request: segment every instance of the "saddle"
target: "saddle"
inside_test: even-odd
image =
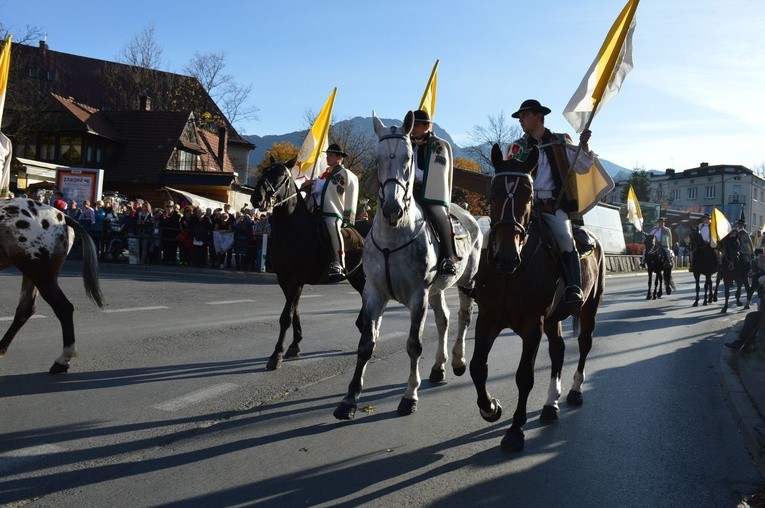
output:
[[[364,238],[354,227],[342,227],[341,232],[344,245],[343,247],[346,254],[350,252],[354,252],[363,250],[364,244]],[[329,254],[332,249],[331,242],[328,236],[328,233],[323,220],[322,216],[316,216],[315,225],[321,247]]]

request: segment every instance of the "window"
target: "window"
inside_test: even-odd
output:
[[[200,166],[201,160],[199,156],[187,151],[175,148],[166,169],[172,170],[189,171],[193,171],[199,169],[198,166]]]
[[[55,140],[55,136],[51,134],[43,134],[40,138],[40,159],[44,161],[55,161],[55,151],[56,145]]]
[[[82,140],[81,136],[70,136],[64,135],[60,137],[60,142],[59,144],[61,161],[65,163],[78,163],[81,161],[82,153]]]
[[[714,198],[715,198],[716,194],[716,186],[710,185],[709,185],[705,187],[705,198],[709,199]]]
[[[673,201],[676,201],[680,199],[680,193],[681,195],[680,189],[673,189],[671,192],[671,198],[669,198]]]
[[[33,78],[38,78],[40,73],[40,69],[36,67],[34,67],[29,69],[29,76]]]
[[[689,200],[693,200],[697,199],[697,188],[695,187],[690,187],[692,188],[688,188],[688,198]]]
[[[47,80],[50,81],[56,81],[57,77],[56,71],[48,71],[47,74]]]

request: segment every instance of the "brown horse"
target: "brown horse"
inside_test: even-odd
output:
[[[477,402],[482,416],[488,422],[497,421],[501,415],[501,405],[487,392],[488,357],[494,341],[503,329],[510,327],[522,338],[523,348],[516,375],[519,397],[512,424],[501,443],[503,451],[520,451],[524,445],[523,425],[527,422],[527,401],[534,382],[534,365],[543,330],[548,338],[552,366],[549,395],[540,417],[543,424],[557,421],[564,350],[561,321],[570,315],[560,303],[563,288],[557,256],[536,209],[532,207],[533,195],[533,181],[530,173],[536,165],[537,155],[536,149],[526,162],[504,160],[499,146],[495,144],[492,150],[492,163],[496,170],[491,186],[491,228],[487,250],[483,250],[476,280],[475,294],[478,307],[474,351],[470,364],[470,371],[478,396]],[[601,246],[597,241],[593,250],[581,259],[582,287],[585,303],[576,323],[580,328],[578,339],[580,356],[572,387],[567,398],[569,404],[582,405],[581,386],[585,377],[585,360],[591,348],[596,314],[604,289],[604,258]]]
[[[38,292],[51,307],[61,324],[63,339],[63,351],[48,371],[52,374],[62,374],[68,371],[71,359],[76,355],[73,316],[74,307],[58,285],[58,275],[74,242],[75,233],[80,234],[83,259],[83,279],[86,293],[99,307],[103,307],[103,299],[99,284],[97,254],[93,241],[83,226],[57,209],[29,199],[18,199],[0,200],[0,270],[14,266],[22,273],[22,285],[20,299],[11,325],[0,341],[0,358],[4,355],[19,330],[35,312],[36,299]]]

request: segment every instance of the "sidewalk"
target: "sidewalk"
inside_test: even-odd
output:
[[[720,362],[723,388],[727,403],[735,419],[753,461],[764,478],[765,476],[765,351],[761,348],[759,352],[750,354],[734,351],[721,344]],[[738,338],[738,333],[743,324],[743,319],[729,331],[722,342],[730,342]]]

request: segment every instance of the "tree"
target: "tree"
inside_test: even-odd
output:
[[[289,141],[275,142],[271,147],[266,150],[263,160],[253,169],[250,170],[250,177],[247,181],[256,180],[262,175],[263,171],[271,165],[270,160],[272,156],[277,162],[287,162],[297,155],[299,151],[299,148]]]
[[[457,187],[453,187],[452,194],[452,202],[456,203],[462,206],[472,214],[479,216],[488,214],[489,206],[488,196],[483,195]],[[457,168],[477,173],[483,173],[480,164],[476,161],[471,159],[460,157],[454,157],[454,166]]]
[[[649,202],[651,195],[651,186],[650,173],[643,168],[635,167],[628,181],[629,185],[625,186],[620,197],[622,202],[626,202],[627,195],[630,185],[632,186],[639,201]]]
[[[484,172],[493,173],[493,168],[491,164],[491,149],[494,143],[498,143],[503,150],[507,144],[520,137],[522,133],[520,129],[517,125],[511,125],[507,120],[502,110],[497,116],[488,115],[488,126],[476,125],[469,134],[470,141],[472,146],[465,149],[479,164]]]
[[[227,54],[223,51],[202,53],[197,52],[184,69],[187,74],[196,78],[208,94],[221,110],[232,125],[240,121],[256,119],[257,107],[246,104],[252,92],[252,85],[242,86],[237,84],[231,74],[224,74]]]

